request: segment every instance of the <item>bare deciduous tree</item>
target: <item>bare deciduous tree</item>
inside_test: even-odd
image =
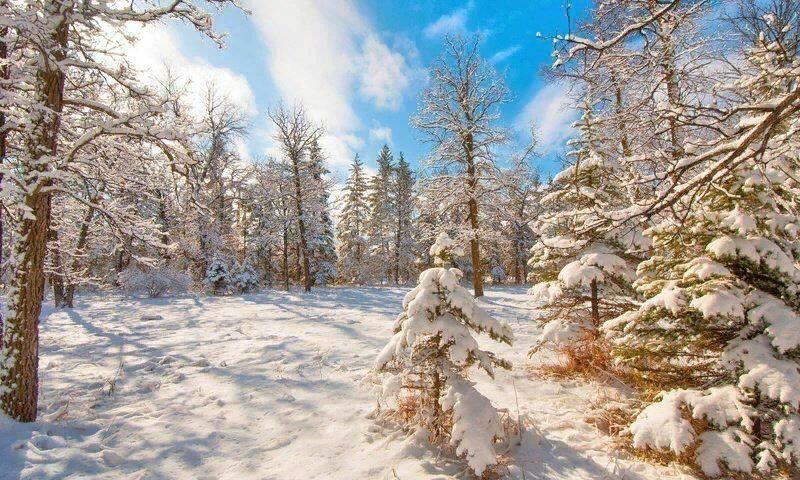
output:
[[[427,183],[440,192],[435,196],[447,203],[442,206],[447,215],[456,215],[455,211],[462,211],[465,225],[460,225],[460,237],[469,242],[473,270],[472,275],[475,297],[483,296],[483,274],[481,254],[481,208],[490,201],[490,185],[496,179],[495,148],[508,140],[507,131],[494,125],[499,117],[499,106],[507,101],[508,91],[502,80],[478,52],[480,37],[446,37],[444,51],[429,71],[431,84],[423,93],[418,113],[412,120],[412,124],[423,133],[426,139],[434,148],[427,162],[435,181]]]
[[[297,215],[297,221],[299,237],[299,251],[302,262],[303,287],[305,291],[310,291],[312,283],[309,256],[306,210],[306,194],[302,179],[309,173],[307,159],[312,147],[318,142],[324,131],[323,127],[311,120],[306,113],[302,105],[296,105],[290,108],[282,105],[270,111],[269,116],[277,130],[275,137],[279,144],[291,169],[293,188],[294,204]]]

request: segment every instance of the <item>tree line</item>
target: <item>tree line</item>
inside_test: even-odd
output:
[[[426,249],[438,231],[446,230],[470,245],[471,257],[458,265],[470,274],[477,295],[481,295],[484,280],[524,282],[527,272],[523,254],[534,242],[528,223],[539,178],[530,165],[530,152],[509,154],[501,169],[497,147],[508,144],[508,132],[498,127],[498,106],[507,100],[507,92],[496,72],[477,54],[478,40],[450,39],[434,71],[442,76],[426,93],[414,123],[431,143],[431,155],[416,172],[401,152],[396,158],[388,145],[378,151],[376,175],[367,175],[359,158],[354,158],[341,200],[335,200],[322,142],[326,130],[301,105],[279,105],[267,112],[277,148],[274,156],[250,162],[237,147],[249,130],[249,120],[214,82],[199,86],[167,69],[154,80],[136,69],[123,54],[140,26],[168,20],[185,23],[221,46],[223,38],[213,30],[213,17],[203,7],[223,7],[226,0],[115,5],[102,2],[41,1],[16,2],[0,0],[0,120],[2,277],[7,302],[0,335],[0,409],[22,422],[35,420],[38,394],[38,331],[42,302],[49,296],[58,308],[72,308],[80,289],[118,290],[154,296],[191,290],[219,294],[298,286],[306,291],[323,284],[398,284],[411,282],[432,260]],[[444,85],[452,80],[468,87],[465,103],[458,90]],[[447,123],[450,115],[458,115],[462,122]]]

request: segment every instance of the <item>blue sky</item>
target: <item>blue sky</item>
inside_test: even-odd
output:
[[[240,146],[242,152],[253,157],[268,155],[274,148],[265,112],[280,101],[302,101],[311,114],[325,124],[328,132],[324,144],[335,179],[341,182],[352,154],[359,153],[370,167],[380,146],[387,141],[395,152],[403,151],[415,166],[428,150],[409,124],[409,118],[416,110],[420,92],[426,84],[426,68],[439,53],[444,33],[482,33],[481,52],[505,75],[512,101],[502,109],[502,123],[524,135],[533,121],[538,125],[546,154],[540,165],[547,174],[556,166],[553,160],[568,134],[572,114],[564,107],[565,93],[560,85],[546,85],[539,72],[542,66],[550,63],[552,42],[536,37],[537,31],[548,37],[567,30],[562,0],[459,1],[385,0],[252,0],[246,4],[253,14],[248,16],[229,8],[217,17],[216,29],[227,34],[226,46],[223,50],[186,28],[172,25],[143,36],[136,53],[148,67],[162,63],[178,64],[177,71],[199,84],[212,78],[251,116],[251,133]],[[572,1],[573,18],[586,8],[587,0]]]

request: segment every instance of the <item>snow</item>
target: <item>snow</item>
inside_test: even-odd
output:
[[[154,299],[133,299],[92,296],[78,297],[74,311],[57,311],[47,304],[43,313],[41,362],[42,392],[39,422],[22,425],[0,417],[0,480],[44,480],[69,478],[167,480],[226,479],[388,479],[443,480],[460,478],[465,466],[427,445],[424,432],[410,438],[388,425],[376,424],[370,417],[377,395],[363,382],[379,349],[387,342],[406,288],[320,288],[309,294],[276,292],[220,297],[190,296]],[[516,366],[514,371],[497,370],[495,382],[479,371],[471,378],[495,407],[524,419],[524,432],[510,445],[508,479],[586,480],[600,478],[633,480],[694,478],[676,467],[651,466],[617,451],[613,440],[585,421],[600,396],[616,392],[596,383],[560,382],[535,377],[526,366],[553,360],[547,353],[526,356],[541,331],[531,317],[524,288],[493,288],[477,303],[492,316],[512,325],[517,341],[514,348],[479,338]]]
[[[786,352],[800,346],[800,316],[782,301],[770,295],[764,294],[754,294],[754,303],[757,305],[748,311],[748,319],[755,324],[762,322],[768,325],[766,331],[771,337],[771,342],[782,354]]]
[[[759,388],[763,395],[771,399],[792,405],[796,408],[800,407],[800,373],[797,368],[796,362],[776,358],[769,338],[765,335],[760,335],[752,339],[740,341],[725,353],[724,360],[734,365],[741,363],[746,373],[739,378],[739,387],[744,388]]]
[[[463,256],[464,252],[461,247],[457,246],[456,242],[445,233],[441,232],[438,236],[434,244],[429,248],[429,254],[433,257],[441,255],[445,252],[450,251],[456,256]]]
[[[528,290],[528,294],[532,296],[531,302],[534,304],[550,304],[552,303],[563,295],[563,290],[560,282],[552,281],[554,282],[543,282],[536,284]]]
[[[732,428],[722,432],[710,431],[705,432],[699,436],[700,445],[697,451],[697,462],[703,472],[707,475],[713,477],[721,475],[720,462],[724,462],[730,470],[750,473],[754,467],[751,457],[751,447],[738,439],[737,430]]]
[[[456,455],[465,454],[469,465],[477,475],[482,474],[488,466],[495,464],[497,455],[493,446],[494,440],[503,436],[503,429],[497,412],[488,399],[482,395],[473,387],[473,383],[456,376],[447,379],[447,390],[445,396],[439,401],[444,411],[452,409],[453,413],[452,443],[457,445]]]
[[[676,453],[681,453],[694,442],[695,431],[688,420],[683,417],[681,408],[686,399],[687,394],[697,393],[685,390],[677,390],[666,393],[660,401],[649,405],[643,409],[629,428],[633,438],[633,444],[637,448],[669,449]]]
[[[696,459],[703,472],[713,477],[720,474],[719,461],[724,461],[733,470],[749,472],[753,466],[750,456],[752,447],[734,440],[734,433],[738,430],[727,427],[732,424],[739,424],[748,429],[753,425],[752,419],[757,413],[743,402],[742,394],[733,386],[711,388],[704,392],[696,390],[678,389],[662,393],[661,400],[645,407],[630,427],[635,447],[662,450],[668,449],[677,454],[681,453],[696,441],[699,442]],[[695,438],[696,432],[684,413],[687,408],[694,419],[705,419],[723,431],[705,431]]]
[[[729,257],[739,257],[747,259],[757,264],[762,264],[767,267],[787,275],[796,281],[800,280],[800,272],[794,262],[780,247],[770,240],[762,237],[744,238],[740,237],[724,236],[714,240],[707,245],[706,250],[718,259]]]
[[[744,314],[743,295],[739,291],[731,290],[720,290],[707,293],[690,301],[690,307],[691,307],[701,312],[704,318],[709,318],[717,316],[723,316],[735,319],[740,319],[744,318]]]
[[[674,283],[668,285],[656,295],[643,302],[641,306],[641,311],[644,311],[655,308],[663,308],[669,310],[672,314],[677,315],[687,306],[686,294]]]
[[[777,422],[774,429],[776,435],[780,440],[783,445],[783,450],[780,455],[786,460],[794,459],[795,461],[800,460],[800,417],[793,415],[787,419],[782,419]]]
[[[602,270],[596,266],[584,265],[579,259],[564,266],[559,273],[558,278],[568,288],[581,287],[579,286],[588,287],[593,281],[602,282],[604,278],[604,274]]]
[[[713,277],[730,277],[732,274],[725,266],[706,257],[696,257],[690,261],[683,276],[684,280],[695,278],[699,280],[707,280]]]

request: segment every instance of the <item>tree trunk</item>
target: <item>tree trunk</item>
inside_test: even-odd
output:
[[[266,279],[268,288],[272,289],[273,285],[273,276],[271,258],[272,260],[272,250],[270,246],[266,251],[265,266],[264,264],[265,269]]]
[[[598,300],[598,289],[596,280],[592,280],[590,285],[591,295],[591,311],[592,323],[595,327],[600,325],[599,305]]]
[[[6,146],[7,132],[4,130],[5,126],[5,111],[0,109],[0,184],[2,186],[3,174],[1,169],[6,156]],[[3,259],[3,240],[4,228],[3,208],[0,206],[0,282],[2,279],[5,266]],[[0,60],[6,59],[9,54],[7,42],[1,40],[6,38],[8,34],[8,27],[3,27],[0,31]],[[3,63],[0,67],[0,80],[7,80],[9,77],[9,67]],[[2,346],[3,332],[3,320],[2,313],[0,313],[0,346]],[[0,6],[6,7],[7,0],[0,0]]]
[[[95,210],[93,207],[89,207],[83,219],[77,240],[75,254],[71,267],[70,272],[76,272],[80,266],[78,260],[83,253],[88,241],[89,228],[94,216]],[[74,282],[68,280],[64,294],[64,305],[68,308],[74,308],[74,297],[76,286]],[[96,202],[98,198],[94,198],[90,201]]]
[[[484,295],[483,280],[478,233],[479,229],[478,210],[477,202],[475,198],[478,184],[473,155],[473,138],[471,133],[467,133],[464,142],[465,155],[467,166],[467,183],[469,199],[468,200],[468,219],[472,232],[472,237],[470,241],[470,245],[473,268],[473,283],[474,295],[476,298]],[[471,118],[468,118],[471,124]]]
[[[478,230],[479,226],[477,217],[478,213],[477,206],[477,202],[473,199],[469,199],[469,220],[473,233],[473,237],[470,241],[471,255],[473,266],[473,281],[474,295],[476,298],[484,295],[482,270],[478,234]]]
[[[52,227],[48,229],[47,238],[48,249],[53,265],[53,271],[56,272],[49,275],[49,283],[53,290],[53,299],[54,307],[59,308],[64,307],[64,269],[61,262],[61,253],[56,243],[58,240],[58,231]]]
[[[158,202],[159,206],[159,211],[158,215],[162,230],[161,237],[161,242],[164,246],[162,253],[163,259],[169,261],[170,257],[169,249],[166,247],[169,243],[169,236],[168,232],[169,228],[169,224],[167,215],[166,200],[160,187],[157,191]]]
[[[50,112],[36,112],[34,118],[36,136],[27,138],[26,147],[31,158],[23,167],[24,178],[34,178],[32,187],[25,196],[23,201],[31,214],[21,220],[12,253],[14,260],[11,288],[8,303],[9,314],[6,320],[2,348],[6,353],[3,366],[0,370],[0,383],[4,387],[0,399],[0,408],[11,418],[24,422],[35,422],[38,403],[38,373],[39,319],[44,293],[45,277],[44,268],[47,238],[51,219],[52,178],[47,175],[48,164],[41,157],[57,154],[57,149],[65,79],[63,71],[46,69],[52,61],[60,62],[65,59],[69,28],[66,12],[60,11],[61,3],[46,6],[46,16],[61,19],[52,31],[50,39],[54,48],[52,52],[53,58],[43,59],[35,84],[37,96]]]
[[[395,238],[394,270],[394,283],[399,286],[400,272],[400,250],[401,248],[403,231],[402,230],[402,213],[397,209],[397,226]],[[398,201],[399,204],[399,198]]]
[[[60,308],[64,307],[65,303],[65,294],[63,276],[56,274],[52,274],[50,277],[50,283],[52,287],[53,291],[53,302],[55,308]],[[58,255],[55,252],[54,255]]]
[[[299,241],[300,253],[302,256],[302,280],[305,292],[310,292],[311,288],[310,265],[308,255],[308,250],[306,234],[306,227],[304,219],[304,213],[302,197],[302,190],[300,178],[299,166],[300,158],[292,158],[292,164],[294,180],[295,194],[295,200],[298,218]]]
[[[288,229],[286,225],[284,225],[283,232],[283,274],[284,288],[287,293],[290,289],[289,281],[288,260],[289,251],[288,240]]]

